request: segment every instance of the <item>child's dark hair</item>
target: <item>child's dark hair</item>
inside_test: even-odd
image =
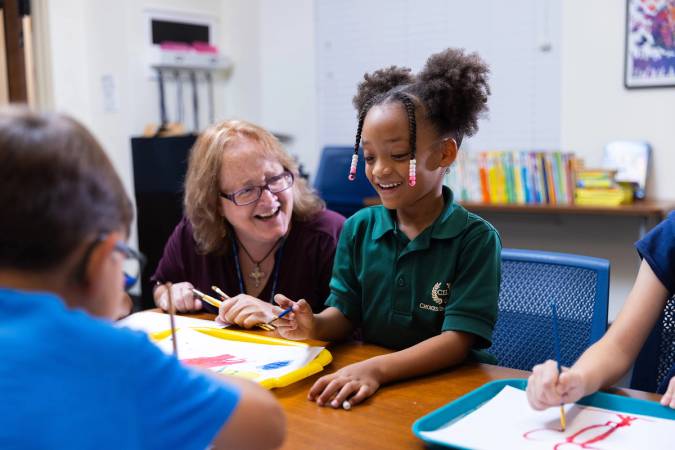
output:
[[[0,110],[0,209],[2,216],[0,223],[0,269],[47,270],[57,266],[87,239],[95,239],[102,234],[113,231],[128,231],[133,215],[132,205],[115,170],[95,138],[78,122],[62,115],[33,113],[24,108],[14,107]]]
[[[416,149],[416,128],[415,105],[421,106],[426,116],[441,137],[453,137],[459,146],[464,136],[472,136],[477,130],[479,116],[487,111],[487,100],[490,93],[488,82],[489,68],[476,53],[465,54],[463,50],[450,48],[429,57],[422,71],[415,76],[409,68],[393,66],[364,75],[364,79],[359,85],[353,103],[358,113],[358,123],[354,151],[354,155],[358,155],[364,119],[372,106],[392,102],[400,102],[404,107],[408,116],[411,158],[414,164]]]

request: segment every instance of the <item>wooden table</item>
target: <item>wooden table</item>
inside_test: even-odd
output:
[[[348,411],[318,406],[306,398],[308,389],[317,378],[347,365],[370,357],[390,352],[374,345],[349,343],[337,345],[329,348],[334,357],[333,363],[323,372],[295,384],[274,391],[287,414],[288,432],[283,448],[296,450],[307,449],[425,449],[424,443],[412,434],[412,424],[418,418],[492,380],[507,378],[527,378],[528,372],[483,364],[471,363],[435,374],[381,387],[379,391],[365,402]],[[614,392],[637,398],[657,400],[658,395],[620,388]]]
[[[334,360],[324,371],[286,387],[273,391],[285,410],[287,417],[287,438],[282,448],[290,450],[317,449],[327,450],[336,449],[425,449],[424,443],[412,434],[412,425],[415,420],[424,415],[490,381],[505,378],[527,378],[528,372],[483,364],[471,363],[430,375],[381,387],[375,395],[348,411],[318,406],[307,399],[307,392],[317,378],[352,363],[391,351],[375,345],[354,343],[344,343],[328,346]],[[658,395],[627,389],[616,389],[611,392],[635,398],[658,400]],[[192,316],[213,319],[213,315],[201,314]],[[255,332],[267,335],[271,333]]]

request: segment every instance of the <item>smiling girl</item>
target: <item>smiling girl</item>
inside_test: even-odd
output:
[[[365,340],[398,351],[347,366],[318,380],[310,390],[309,397],[320,405],[341,406],[346,401],[351,405],[359,403],[374,393],[382,384],[428,373],[460,363],[470,355],[484,362],[491,359],[479,350],[489,346],[496,317],[500,275],[500,237],[491,225],[454,202],[452,190],[443,185],[444,175],[455,159],[463,138],[476,133],[478,116],[485,110],[489,89],[487,81],[488,68],[477,55],[450,48],[429,58],[423,70],[416,77],[406,68],[392,67],[366,74],[353,101],[359,116],[350,179],[355,178],[359,147],[362,142],[368,179],[378,192],[382,205],[362,210],[346,221],[338,246],[326,309],[315,315],[305,300],[294,302],[282,296],[275,298],[281,307],[293,306],[293,314],[277,322],[280,334],[291,339],[312,338],[326,340],[346,339],[359,326]]]

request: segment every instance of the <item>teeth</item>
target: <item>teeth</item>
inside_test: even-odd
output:
[[[381,187],[386,189],[396,187],[402,184],[400,183],[393,183],[391,184],[380,184],[380,188]]]
[[[274,209],[274,210],[267,214],[259,214],[258,216],[263,218],[267,218],[273,216],[278,210],[278,208]]]

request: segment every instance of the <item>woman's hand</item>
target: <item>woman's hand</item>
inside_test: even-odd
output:
[[[308,339],[312,337],[314,329],[314,315],[310,306],[304,299],[294,302],[281,294],[276,294],[274,300],[283,310],[292,306],[292,312],[274,322],[280,336],[287,339],[298,340]]]
[[[563,403],[573,403],[585,395],[585,384],[583,378],[579,372],[565,368],[561,374],[558,374],[557,364],[554,360],[549,360],[544,363],[535,366],[528,380],[527,389],[527,395],[530,405],[533,409],[540,410],[559,405]]]
[[[219,309],[218,318],[224,322],[236,324],[241,327],[249,329],[260,323],[266,322],[272,319],[283,310],[277,306],[270,304],[249,295],[244,294],[240,294],[223,301]]]
[[[664,406],[668,406],[671,408],[675,409],[675,377],[670,379],[670,380],[666,391],[661,399],[660,403]]]
[[[350,407],[360,403],[377,391],[381,384],[378,366],[376,360],[372,358],[367,360],[347,366],[332,374],[324,376],[317,380],[309,391],[308,398],[310,401],[314,401],[320,406],[330,405],[334,408],[340,408],[346,400]]]
[[[184,312],[197,311],[202,309],[202,303],[200,299],[195,298],[192,291],[193,285],[188,282],[179,282],[171,285],[172,300],[177,312]],[[153,296],[156,306],[165,311],[169,310],[168,290],[166,285],[159,284],[154,290]]]

